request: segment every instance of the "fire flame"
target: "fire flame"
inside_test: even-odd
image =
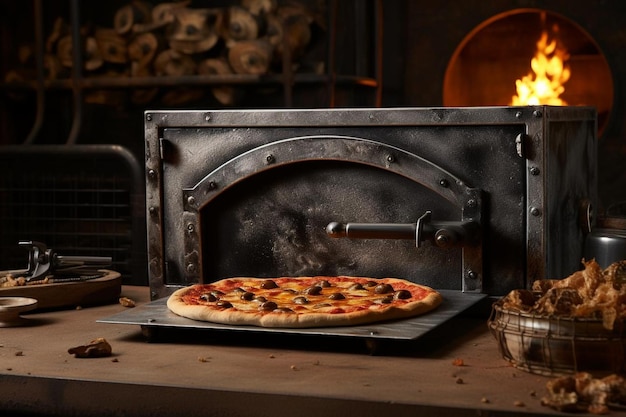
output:
[[[571,72],[567,63],[569,56],[566,49],[562,48],[555,39],[550,40],[548,33],[544,30],[537,44],[537,51],[531,61],[532,72],[520,79],[516,80],[516,89],[517,95],[512,98],[512,105],[567,105],[567,103],[559,97],[565,90],[564,85],[570,78]]]

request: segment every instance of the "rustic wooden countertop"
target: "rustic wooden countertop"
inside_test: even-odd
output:
[[[124,311],[126,307],[114,304],[89,308],[36,312],[24,316],[31,325],[0,329],[0,412],[20,412],[24,415],[105,416],[257,416],[261,417],[298,416],[448,416],[560,414],[539,404],[549,378],[514,369],[500,357],[495,340],[488,331],[485,318],[479,315],[458,317],[408,346],[395,347],[382,354],[371,355],[361,346],[325,338],[270,337],[223,333],[200,335],[194,332],[175,332],[150,343],[143,335],[140,326],[102,323],[96,320]],[[67,353],[68,348],[83,344],[102,336],[113,346],[113,357],[81,359]],[[134,299],[139,305],[149,302],[149,288],[124,286],[121,295]],[[455,359],[462,359],[463,366],[455,365]],[[626,414],[612,410],[611,415]]]

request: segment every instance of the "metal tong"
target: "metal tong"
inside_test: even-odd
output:
[[[68,276],[72,279],[86,279],[95,275],[100,276],[96,270],[110,266],[112,261],[112,257],[80,256],[64,256],[57,254],[52,248],[47,248],[44,243],[33,241],[20,241],[19,245],[26,248],[29,252],[28,270],[25,272],[24,277],[27,282],[41,280],[50,275],[61,275]]]

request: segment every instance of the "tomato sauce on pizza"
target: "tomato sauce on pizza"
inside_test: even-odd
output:
[[[432,310],[442,302],[441,294],[432,288],[397,278],[374,278],[339,276],[318,276],[312,277],[249,278],[241,277],[223,279],[212,283],[192,285],[175,291],[167,301],[168,308],[176,314],[190,319],[234,325],[250,325],[268,327],[318,327],[355,325],[416,316]]]

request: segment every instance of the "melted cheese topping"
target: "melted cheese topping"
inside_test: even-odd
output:
[[[303,313],[312,312],[336,314],[366,309],[375,310],[403,304],[423,298],[428,294],[428,289],[420,286],[393,282],[394,286],[374,279],[347,277],[305,277],[303,278],[279,278],[275,279],[241,278],[225,279],[212,284],[198,285],[183,296],[186,304],[212,306],[225,309],[230,308],[246,312]]]

